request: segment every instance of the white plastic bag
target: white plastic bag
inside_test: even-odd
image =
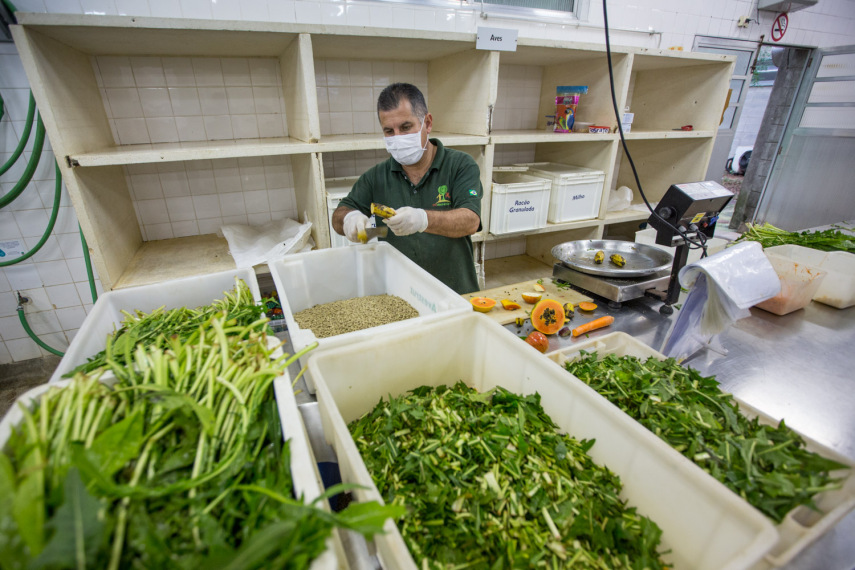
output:
[[[627,210],[632,204],[633,193],[631,189],[625,186],[621,186],[612,192],[610,194],[607,210],[609,212]]]
[[[780,280],[758,242],[744,242],[683,267],[678,276],[682,286],[690,289],[663,349],[663,353],[678,360],[687,358],[710,343],[714,337],[735,321],[750,315],[749,308],[757,303],[774,296],[780,291]]]
[[[283,257],[288,254],[311,250],[314,245],[310,232],[312,224],[308,222],[302,224],[294,220],[286,218],[279,220],[275,220],[260,226],[232,225],[221,226],[221,232],[228,242],[230,253],[235,260],[237,268],[250,267],[262,263],[266,263]]]

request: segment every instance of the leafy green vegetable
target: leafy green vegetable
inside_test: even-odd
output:
[[[12,516],[0,511],[0,568],[261,568],[307,568],[323,551],[334,526],[353,528],[368,536],[382,531],[384,519],[402,514],[398,507],[366,503],[335,515],[292,494],[289,442],[284,443],[272,386],[285,369],[305,352],[273,359],[268,343],[265,317],[240,325],[232,312],[223,309],[178,335],[163,330],[152,343],[115,348],[121,341],[109,338],[103,366],[90,375],[78,373],[67,387],[49,389],[31,409],[24,409],[25,421],[13,431],[0,464],[0,503],[12,503]],[[104,369],[113,371],[118,381],[110,387],[97,381]]]
[[[578,441],[561,433],[540,405],[540,395],[518,396],[500,388],[481,394],[459,382],[452,387],[420,387],[404,395],[378,403],[373,410],[349,426],[365,463],[386,502],[407,507],[409,515],[397,524],[420,568],[450,569],[455,568],[663,568],[663,564],[657,552],[661,531],[652,521],[637,514],[619,498],[621,486],[618,476],[595,464],[587,454],[594,441]]]
[[[778,228],[768,223],[762,225],[748,224],[748,230],[735,241],[758,241],[764,248],[781,245],[793,244],[825,251],[842,251],[855,253],[855,237],[838,230],[831,229],[820,231],[789,232]]]
[[[787,513],[799,505],[813,506],[812,497],[821,492],[839,488],[842,482],[828,474],[847,466],[805,450],[802,439],[782,422],[776,427],[761,425],[757,418],[750,420],[741,414],[731,395],[721,391],[714,377],[703,377],[694,369],[681,367],[673,358],[661,361],[651,357],[645,361],[635,357],[608,355],[599,360],[596,353],[588,354],[583,351],[582,356],[565,364],[566,369],[702,468],[776,522],[780,522]]]

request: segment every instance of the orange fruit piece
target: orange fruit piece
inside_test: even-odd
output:
[[[523,300],[527,303],[532,304],[537,303],[542,297],[542,293],[538,292],[526,292],[522,293]]]
[[[596,303],[589,302],[581,302],[578,304],[578,308],[583,311],[589,311],[587,312],[594,311],[597,307]]]
[[[470,301],[475,311],[485,313],[489,312],[496,305],[496,301],[493,299],[485,297],[473,297]]]
[[[518,303],[509,299],[501,300],[502,307],[506,310],[513,310],[520,309],[521,305]]]
[[[542,333],[537,331],[533,331],[526,337],[525,341],[532,346],[544,354],[548,350],[549,344],[548,338]]]

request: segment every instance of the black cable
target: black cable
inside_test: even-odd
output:
[[[696,249],[700,248],[704,250],[702,257],[706,257],[706,251],[705,238],[699,241],[695,241],[690,238],[685,231],[670,223],[655,211],[649,202],[642,188],[635,165],[628,148],[622,126],[621,116],[617,105],[610,45],[609,30],[607,8],[607,0],[603,0],[603,10],[607,60],[608,66],[611,96],[621,142],[626,157],[630,165],[637,186],[640,194],[644,202],[651,214],[669,226],[689,244],[689,249]],[[698,235],[702,235],[699,231]]]

